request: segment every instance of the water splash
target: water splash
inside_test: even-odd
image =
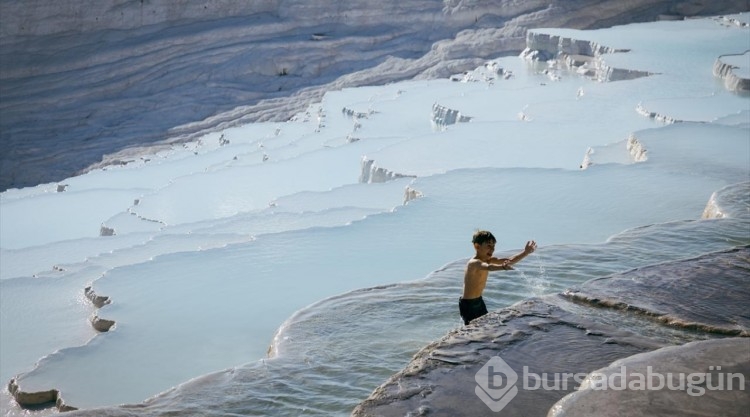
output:
[[[546,266],[542,258],[538,252],[534,252],[534,258],[536,262],[536,268],[538,271],[538,276],[536,273],[532,274],[529,272],[528,274],[522,270],[520,270],[521,275],[525,282],[530,294],[535,296],[539,296],[550,293],[552,287],[547,274]]]

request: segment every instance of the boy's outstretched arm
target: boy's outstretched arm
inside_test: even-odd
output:
[[[510,267],[524,258],[535,251],[537,246],[536,242],[532,240],[527,242],[523,251],[509,258],[492,258],[491,262],[494,264],[504,264],[508,267],[503,269],[512,269]]]
[[[475,268],[481,270],[493,271],[502,270],[511,270],[512,268],[509,263],[508,259],[491,258],[490,262],[483,262],[479,260],[475,260],[469,263],[469,268]]]

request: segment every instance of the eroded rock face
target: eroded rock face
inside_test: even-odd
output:
[[[25,408],[30,408],[42,406],[49,404],[54,404],[59,411],[72,411],[78,409],[67,404],[66,404],[59,391],[55,389],[40,391],[23,391],[20,387],[17,379],[15,378],[8,383],[8,390],[18,404]]]
[[[24,408],[33,408],[40,407],[42,408],[53,405],[60,411],[68,411],[77,410],[77,407],[71,405],[66,403],[60,390],[55,388],[36,390],[24,385],[25,380],[29,374],[35,372],[33,370],[29,373],[25,373],[18,375],[10,380],[8,384],[8,391],[17,403]],[[111,303],[111,298],[97,294],[90,285],[84,288],[84,295],[95,307],[100,308]],[[105,319],[98,316],[98,314],[93,314],[89,320],[92,327],[99,332],[109,332],[116,323],[114,320]]]
[[[502,410],[507,415],[544,415],[553,404],[575,388],[574,380],[560,383],[557,390],[523,389],[525,375],[538,375],[576,371],[584,374],[593,371],[617,358],[651,350],[662,345],[651,340],[626,331],[584,320],[553,304],[560,300],[544,299],[532,299],[478,319],[470,325],[451,332],[441,340],[422,349],[407,367],[384,384],[354,410],[352,416],[393,416],[416,415],[445,416],[468,416],[497,415],[475,393],[477,386],[476,375],[488,361],[497,356],[503,359],[517,375],[517,394]],[[537,385],[537,379],[533,376],[525,379],[530,387]]]
[[[554,416],[583,415],[653,415],[649,408],[652,402],[677,403],[687,391],[650,391],[644,396],[635,390],[608,397],[590,388],[593,372],[614,373],[623,363],[637,370],[659,363],[660,372],[690,370],[706,373],[710,364],[750,377],[750,338],[718,339],[728,334],[747,336],[750,324],[743,314],[746,301],[750,296],[750,246],[706,255],[698,258],[642,268],[585,283],[580,290],[572,290],[563,294],[528,300],[477,319],[469,325],[455,330],[418,352],[409,365],[378,388],[353,411],[352,416],[398,416],[411,415],[454,416],[458,415],[489,416],[497,415],[476,390],[481,389],[477,373],[495,357],[500,357],[516,375],[503,375],[504,383],[496,379],[491,383],[514,385],[517,391],[501,410],[508,415],[545,415],[551,409]],[[728,394],[710,394],[700,400],[686,402],[697,415],[733,415],[747,410],[746,392],[736,391]],[[673,362],[662,359],[678,352],[683,358]],[[633,406],[604,406],[620,399]],[[704,339],[716,339],[709,342],[688,343]],[[745,395],[745,400],[735,401],[738,395]],[[585,391],[575,391],[582,383]]]
[[[702,215],[702,219],[717,219],[729,217],[742,218],[747,218],[750,214],[750,210],[743,211],[732,208],[744,206],[736,203],[742,201],[748,195],[750,195],[750,182],[743,183],[730,185],[712,194],[706,206]]]
[[[527,27],[595,28],[654,20],[666,15],[672,18],[747,11],[746,0],[707,1],[597,0],[583,2],[530,0],[524,1],[407,0],[330,2],[301,0],[213,1],[205,3],[114,0],[63,2],[28,0],[0,2],[0,43],[5,57],[0,73],[5,109],[0,128],[4,151],[0,156],[0,190],[59,180],[93,167],[126,162],[135,155],[162,141],[186,141],[233,124],[255,121],[285,120],[320,98],[326,90],[363,85],[375,85],[416,77],[435,78],[475,68],[483,60],[523,49]],[[301,38],[279,49],[277,42],[294,32]],[[640,74],[615,72],[611,77],[632,77]],[[117,108],[118,112],[106,112],[101,108]]]
[[[415,177],[411,175],[402,174],[377,166],[375,160],[369,159],[365,156],[361,161],[361,169],[359,179],[359,183],[383,183],[394,179],[408,177]]]
[[[432,116],[431,120],[438,128],[444,128],[452,124],[469,122],[472,117],[464,115],[458,110],[449,108],[436,103],[432,106]]]
[[[713,74],[723,80],[726,88],[731,91],[742,93],[750,92],[750,79],[739,75],[735,71],[741,68],[725,61],[731,58],[742,60],[744,59],[746,65],[747,65],[747,61],[750,57],[750,49],[743,54],[733,55],[727,55],[718,57],[713,66]],[[750,71],[750,68],[747,67],[743,69],[746,72]]]
[[[625,273],[586,282],[580,289],[567,291],[562,295],[574,301],[594,306],[621,310],[641,315],[665,325],[710,333],[750,337],[750,320],[747,316],[747,302],[750,298],[750,248],[739,248],[734,251],[711,254],[683,263],[677,262],[667,266],[644,267]]]
[[[750,338],[728,338],[693,342],[680,346],[672,346],[618,360],[610,365],[591,374],[584,382],[581,389],[567,396],[553,406],[547,417],[559,417],[588,415],[629,417],[653,415],[730,416],[745,417],[750,409],[750,397],[747,393],[747,383],[750,376]],[[630,389],[603,389],[605,380],[613,382],[609,388],[626,386]]]
[[[555,59],[566,67],[579,73],[602,82],[629,80],[652,75],[651,72],[611,67],[601,59],[602,55],[629,52],[629,49],[617,49],[591,41],[581,40],[561,36],[529,31],[526,38],[526,49],[520,54],[524,59],[535,61],[547,61]]]
[[[55,402],[58,397],[58,391],[54,389],[36,392],[24,392],[19,388],[17,379],[13,378],[8,385],[8,389],[11,394],[18,403],[23,406],[31,406]]]

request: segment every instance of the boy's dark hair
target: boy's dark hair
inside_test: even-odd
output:
[[[472,238],[472,243],[478,244],[482,244],[486,242],[496,242],[496,239],[491,232],[484,230],[480,230],[475,232]]]

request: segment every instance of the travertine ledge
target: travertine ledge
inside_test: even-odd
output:
[[[90,322],[93,328],[99,332],[107,332],[115,325],[115,321],[101,318],[96,313],[90,317]],[[106,305],[111,303],[111,299],[106,296],[97,295],[90,285],[83,290],[85,295],[97,308],[101,308]]]
[[[419,351],[405,369],[393,376],[356,407],[351,416],[358,417],[373,416],[392,417],[409,415],[450,416],[497,416],[475,394],[477,372],[493,357],[500,356],[518,375],[522,375],[525,366],[536,374],[574,371],[587,373],[604,366],[621,357],[652,350],[664,346],[660,342],[580,317],[560,307],[566,301],[556,296],[528,300],[477,319],[471,325],[453,330],[440,340],[429,345]],[[502,410],[508,415],[544,415],[548,409],[572,390],[572,385],[556,391],[519,390],[514,399]],[[573,349],[563,347],[570,345]]]
[[[692,342],[679,346],[672,346],[619,360],[593,374],[583,382],[581,389],[565,397],[551,408],[548,417],[570,417],[584,415],[615,416],[622,417],[652,415],[684,415],[712,417],[719,415],[727,417],[746,417],[750,408],[750,397],[746,391],[746,381],[750,374],[750,338],[728,338]],[[666,378],[671,378],[673,386],[678,386],[676,368],[684,375],[690,375],[704,382],[685,387],[687,392],[668,388]],[[602,390],[596,385],[606,377],[610,381],[618,380],[620,386],[638,387],[645,381],[645,389]],[[662,385],[662,389],[654,389]]]
[[[8,385],[8,390],[18,404],[22,407],[31,407],[42,406],[53,402],[59,411],[71,411],[78,409],[66,404],[57,388],[44,391],[32,392],[23,391],[19,386],[17,378],[12,378]]]
[[[608,54],[629,52],[629,49],[617,49],[591,41],[581,40],[531,31],[527,32],[526,47],[521,56],[526,59],[536,61],[545,61],[556,60],[570,69],[580,74],[602,82],[628,80],[649,76],[654,73],[637,70],[617,68],[607,65],[602,56]]]
[[[60,391],[54,388],[40,391],[35,391],[25,390],[21,387],[24,378],[27,374],[23,373],[12,378],[8,384],[8,390],[19,406],[24,408],[39,407],[54,404],[59,411],[68,411],[77,410],[77,408],[67,404],[65,402]],[[86,286],[84,290],[85,297],[91,301],[93,305],[99,308],[111,303],[111,299],[106,296],[97,295],[91,286]],[[115,325],[115,321],[101,318],[97,314],[93,314],[89,320],[93,328],[99,332],[108,332]]]
[[[98,308],[100,308],[107,304],[111,302],[110,298],[106,296],[101,296],[96,294],[93,290],[91,286],[89,286],[84,288],[84,293],[87,298],[92,302],[92,304]]]
[[[408,177],[416,177],[413,175],[402,174],[380,167],[375,164],[375,160],[365,157],[364,156],[361,161],[361,170],[359,178],[359,183],[383,183],[394,179]]]
[[[713,74],[717,77],[721,78],[724,82],[725,88],[731,91],[738,92],[750,92],[750,78],[745,78],[741,76],[737,75],[735,71],[738,67],[725,62],[726,57],[732,57],[748,55],[750,58],[750,50],[746,50],[743,54],[725,55],[718,57],[713,66]],[[745,68],[745,72],[750,71],[750,68]]]
[[[683,344],[688,357],[699,357],[705,346],[709,346],[719,363],[704,364],[708,372],[708,365],[723,366],[750,379],[750,360],[736,352],[750,346],[750,338],[740,337],[722,343],[726,335],[746,336],[750,335],[750,320],[746,316],[746,300],[750,298],[750,245],[690,259],[646,267],[585,282],[579,290],[527,300],[477,319],[467,326],[456,329],[419,351],[403,370],[394,375],[354,409],[352,417],[405,415],[454,416],[460,415],[497,416],[475,391],[479,389],[477,374],[492,358],[500,357],[516,375],[516,381],[506,373],[507,385],[514,384],[518,391],[501,411],[506,415],[545,415],[552,410],[550,416],[587,415],[620,415],[621,409],[601,406],[618,400],[618,392],[612,397],[603,397],[598,393],[581,394],[577,385],[596,372],[610,372],[622,363],[640,366],[664,364],[663,355],[678,350],[667,350]],[[706,401],[690,401],[690,410],[697,415],[746,415],[748,397],[744,391],[709,396]],[[679,396],[670,390],[654,391],[639,394],[635,391],[624,394],[634,411],[624,415],[639,415],[654,402],[679,403]],[[563,385],[544,376],[566,374],[582,376]],[[684,364],[678,361],[670,372],[680,372]],[[557,384],[549,389],[538,389],[540,383]],[[738,395],[744,395],[743,401],[732,401]],[[689,343],[706,340],[703,345]]]

